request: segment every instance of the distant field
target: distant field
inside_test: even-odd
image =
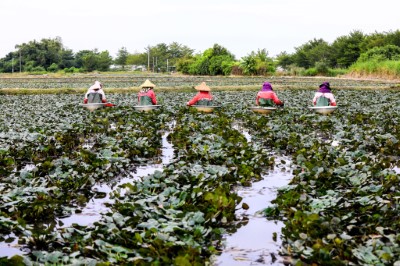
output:
[[[48,93],[59,92],[60,89],[67,93],[79,93],[85,90],[93,84],[96,79],[102,82],[106,91],[113,92],[122,92],[125,90],[138,90],[138,88],[146,79],[150,79],[153,83],[157,85],[157,90],[189,90],[194,86],[204,81],[215,90],[251,90],[260,88],[263,82],[270,81],[275,89],[284,89],[288,88],[301,89],[316,89],[321,82],[326,80],[330,81],[332,89],[379,89],[400,88],[399,83],[394,81],[346,79],[342,78],[310,77],[235,77],[209,76],[189,76],[157,75],[151,74],[147,75],[119,74],[80,74],[73,76],[59,76],[55,75],[37,76],[22,75],[18,76],[4,75],[0,77],[0,93],[19,93],[14,89],[24,89],[27,94],[30,90],[38,94],[44,89],[43,93]]]

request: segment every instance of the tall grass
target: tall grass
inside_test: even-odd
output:
[[[365,62],[357,62],[352,65],[349,69],[349,73],[351,76],[364,77],[372,77],[390,79],[400,79],[400,61],[386,60],[384,61],[370,60]]]

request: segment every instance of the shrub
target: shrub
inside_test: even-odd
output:
[[[315,67],[313,68],[309,68],[305,70],[301,73],[301,75],[306,76],[317,76],[319,74],[316,68]]]
[[[298,76],[303,75],[304,71],[305,73],[305,68],[296,66],[297,65],[291,65],[287,68],[289,68],[289,72],[291,76]]]
[[[48,72],[53,72],[53,73],[57,72],[57,71],[59,68],[57,64],[54,63],[50,65],[47,69]]]
[[[400,47],[399,47],[395,45],[385,45],[387,46],[379,47],[375,47],[360,55],[359,60],[358,58],[357,62],[365,62],[373,60],[374,61],[396,60],[400,60]]]
[[[329,71],[328,66],[328,64],[324,61],[318,61],[320,62],[316,62],[315,65],[316,72],[320,75],[327,75]]]
[[[331,77],[334,77],[347,74],[348,72],[348,70],[347,69],[337,68],[333,68],[335,69],[330,68],[328,71],[327,75]]]
[[[64,73],[80,73],[83,71],[79,68],[72,67],[68,68],[64,68]]]
[[[29,72],[31,74],[45,74],[47,73],[44,67],[38,66],[32,68],[31,69]]]

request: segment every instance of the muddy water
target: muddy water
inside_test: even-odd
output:
[[[59,220],[62,227],[69,227],[74,223],[83,226],[87,226],[92,224],[100,219],[103,213],[106,213],[111,210],[105,205],[113,202],[110,198],[110,193],[119,185],[126,183],[140,180],[141,177],[144,177],[152,174],[156,171],[162,171],[163,167],[171,162],[174,152],[172,145],[167,141],[167,137],[170,132],[165,132],[162,137],[162,149],[161,164],[151,164],[137,167],[134,172],[130,173],[129,177],[122,178],[116,185],[112,186],[108,184],[103,184],[95,185],[91,190],[105,194],[105,197],[101,198],[95,198],[88,202],[86,206],[82,209],[80,213],[76,213],[68,217]]]

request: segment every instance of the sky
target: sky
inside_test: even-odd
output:
[[[110,55],[115,58],[119,50],[124,46],[129,53],[145,52],[145,47],[164,43],[168,45],[174,42],[184,45],[200,53],[217,43],[229,50],[238,59],[260,49],[266,49],[271,57],[283,52],[294,53],[296,48],[315,38],[324,40],[331,43],[340,36],[348,35],[355,29],[367,34],[400,30],[400,0],[334,0],[216,0],[92,0],[0,0],[0,23],[1,27],[0,58],[15,50],[15,46],[35,40],[60,37],[64,46],[74,52],[85,50],[109,51]]]

